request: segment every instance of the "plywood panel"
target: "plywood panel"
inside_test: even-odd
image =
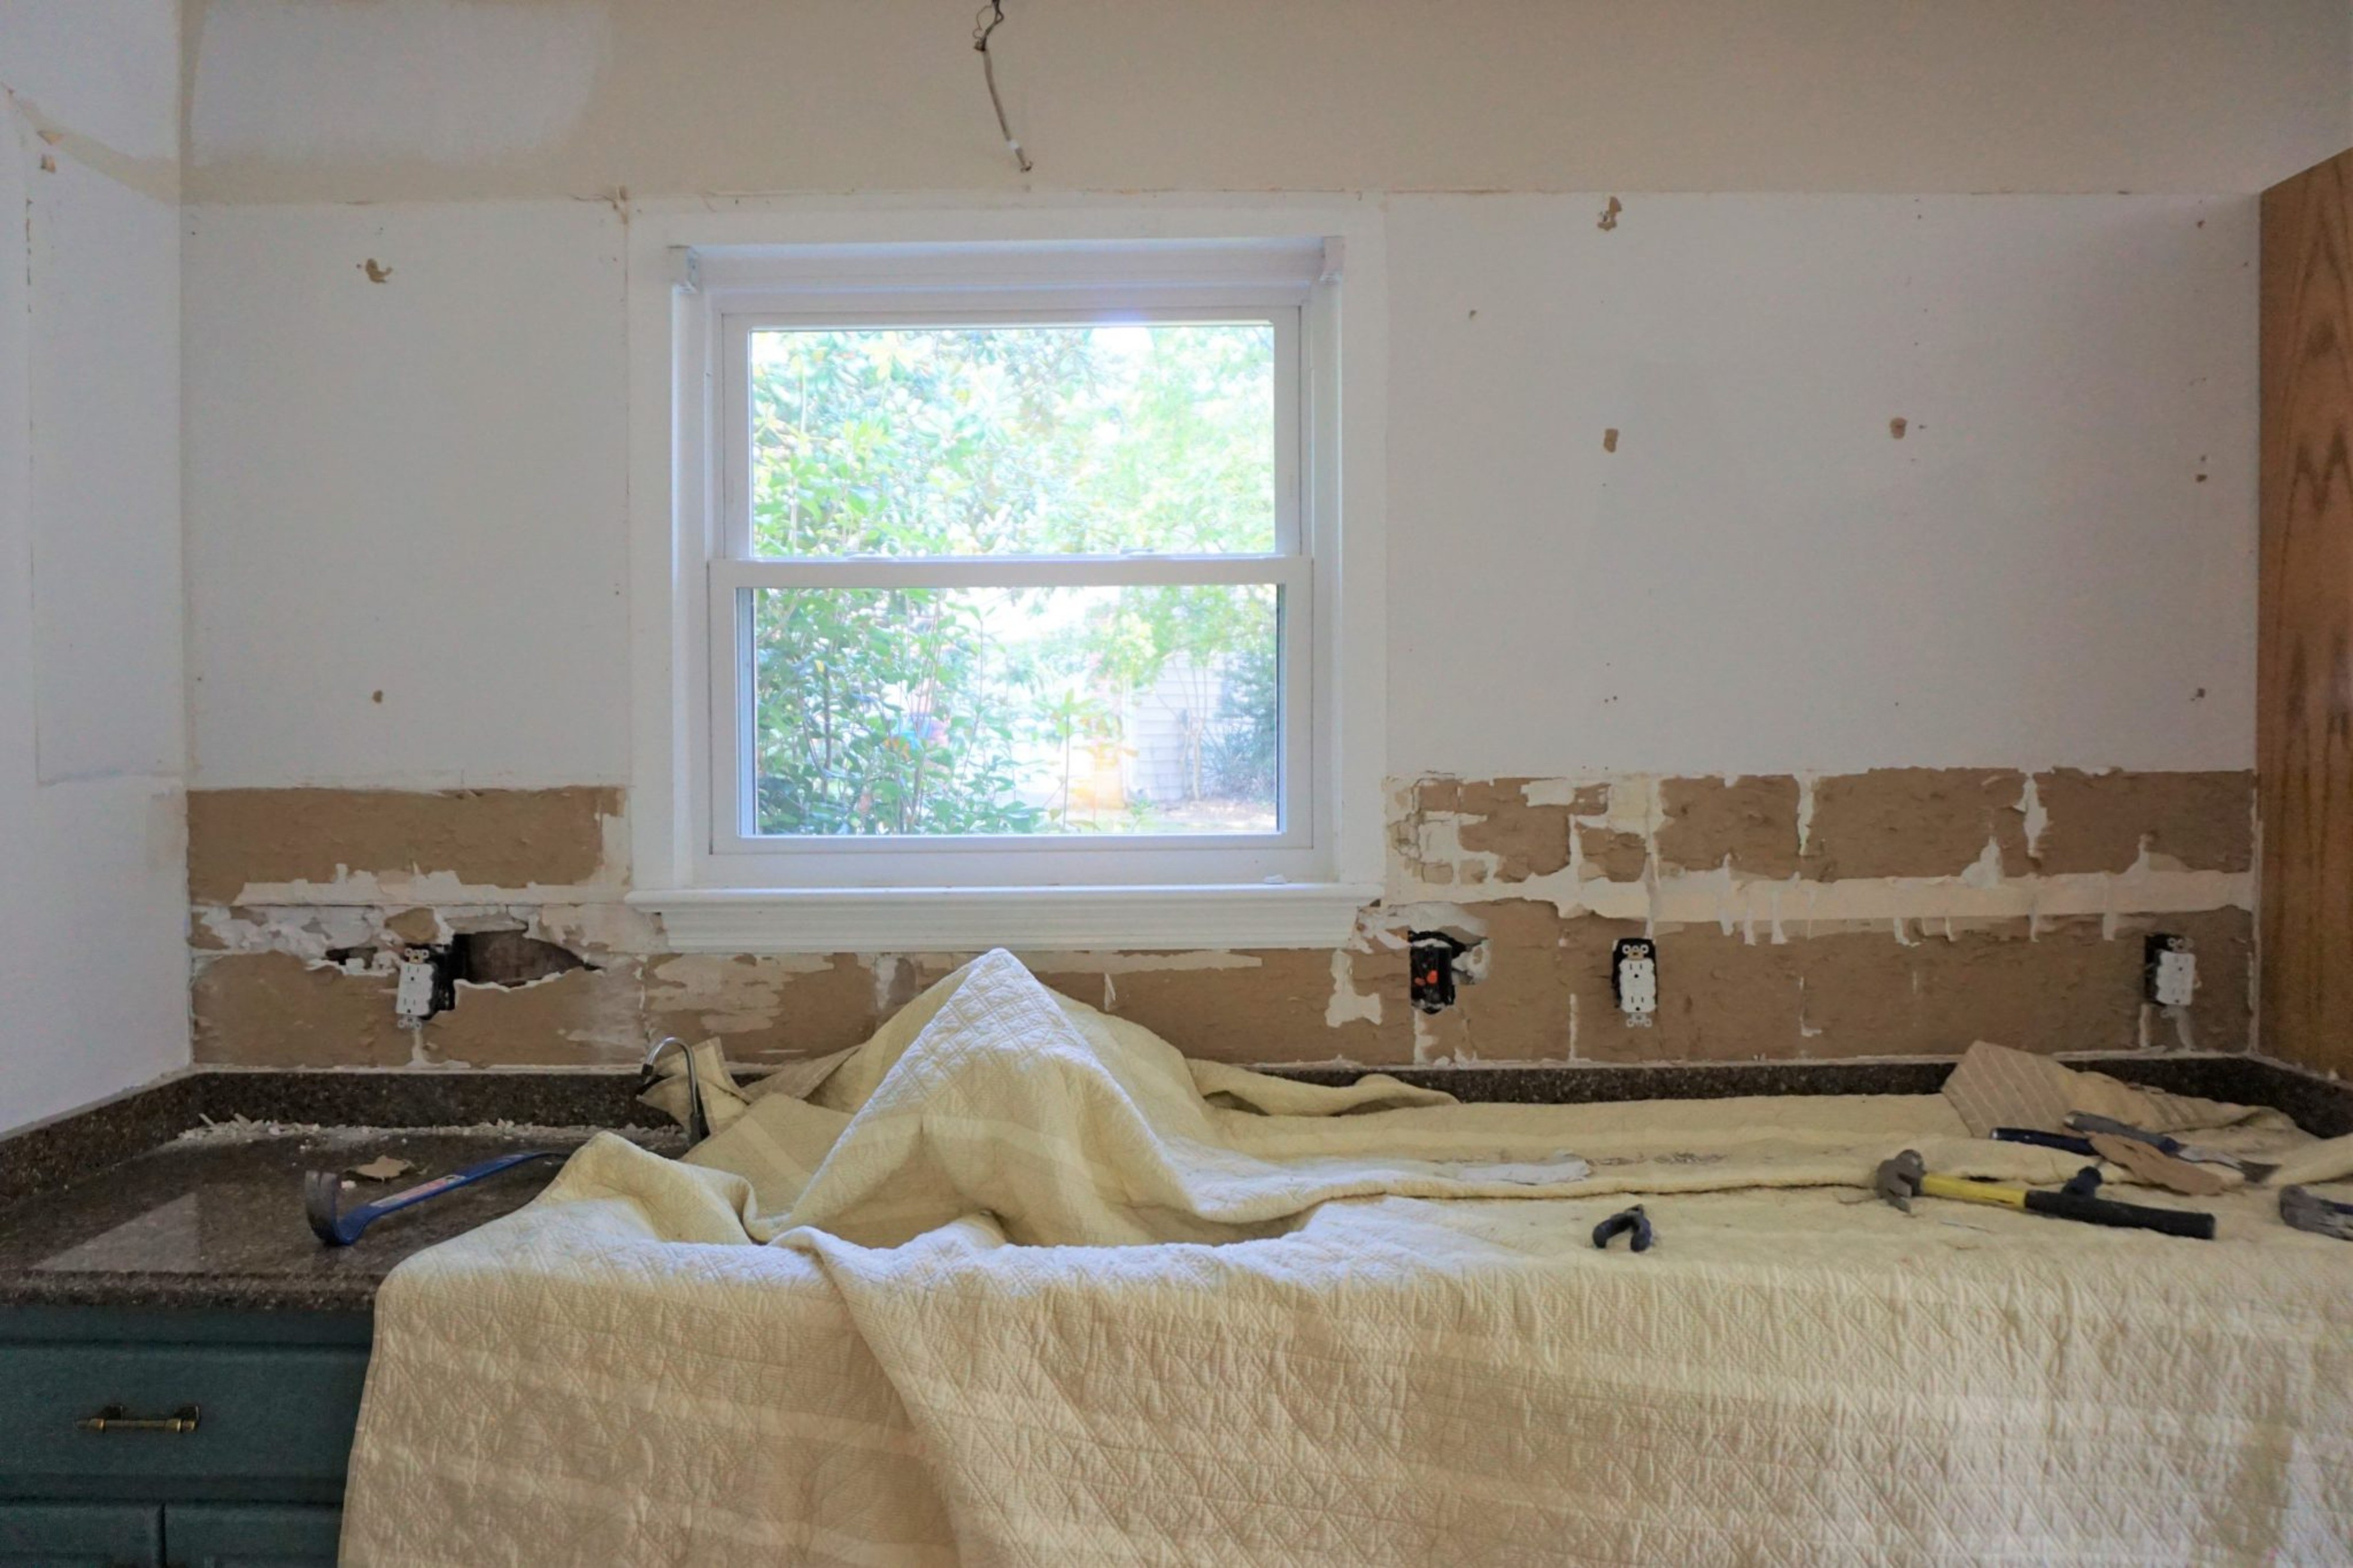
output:
[[[2265,193],[2262,216],[2262,542],[2259,673],[2259,792],[2263,825],[2261,1040],[2268,1052],[2321,1068],[2353,1071],[2353,473],[2347,456],[2353,435],[2353,153],[2345,153]]]

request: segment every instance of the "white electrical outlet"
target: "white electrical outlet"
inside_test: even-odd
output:
[[[1652,1023],[1658,1004],[1658,973],[1654,943],[1646,939],[1622,938],[1614,948],[1613,986],[1620,1007],[1630,1026],[1645,1026]]]
[[[2197,984],[2195,952],[2183,944],[2157,952],[2151,971],[2151,997],[2158,1005],[2170,1007],[2189,1006],[2192,1002]]]
[[[420,1020],[432,1015],[435,984],[434,966],[427,961],[407,960],[400,963],[396,994],[396,1011],[403,1018]]]

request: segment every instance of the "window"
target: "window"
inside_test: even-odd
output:
[[[1238,908],[1232,945],[1279,940],[1311,906],[1319,930],[1374,890],[1344,882],[1342,765],[1334,596],[1340,550],[1336,251],[1319,236],[1250,239],[697,247],[678,315],[675,567],[702,574],[699,764],[682,769],[685,886],[648,898],[677,935],[724,909],[730,928],[709,946],[855,948],[844,931],[870,915],[889,947],[916,946],[947,904],[974,910],[976,940],[1012,941],[1043,919],[1084,946],[1140,942],[1150,934],[1118,911],[1183,909],[1204,933]]]

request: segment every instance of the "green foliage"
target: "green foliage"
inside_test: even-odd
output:
[[[1018,715],[1004,705],[973,700],[986,666],[986,638],[978,616],[947,591],[789,591],[761,592],[754,616],[754,720],[758,763],[756,814],[761,833],[789,835],[880,833],[1015,833],[1039,830],[1044,815],[1018,799],[1012,764]]]
[[[1262,324],[758,331],[752,340],[753,528],[758,554],[782,556],[1265,552],[1274,545],[1271,332]],[[1264,777],[1252,797],[1271,798],[1272,773],[1228,760],[1213,778],[1203,763],[1216,724],[1208,694],[1227,675],[1228,699],[1264,704],[1227,725],[1258,737],[1280,730],[1273,679],[1275,604],[1271,587],[1171,586],[1096,590],[765,591],[754,629],[758,830],[775,834],[1023,833],[1114,826],[1130,832],[1151,813],[1136,805],[1116,825],[1080,819],[1071,808],[1082,752],[1118,746],[1121,702],[1177,671],[1204,692],[1186,711],[1189,796]],[[1053,764],[1061,772],[1056,797],[1039,805],[1036,780]]]

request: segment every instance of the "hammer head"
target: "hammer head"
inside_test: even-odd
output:
[[[347,1246],[356,1239],[359,1230],[352,1227],[340,1211],[343,1194],[341,1178],[337,1173],[313,1170],[304,1173],[304,1192],[306,1216],[314,1234],[329,1246]]]
[[[1922,1156],[1915,1150],[1906,1150],[1881,1163],[1874,1174],[1873,1189],[1879,1197],[1903,1212],[1910,1213],[1911,1199],[1919,1193],[1925,1171]]]

